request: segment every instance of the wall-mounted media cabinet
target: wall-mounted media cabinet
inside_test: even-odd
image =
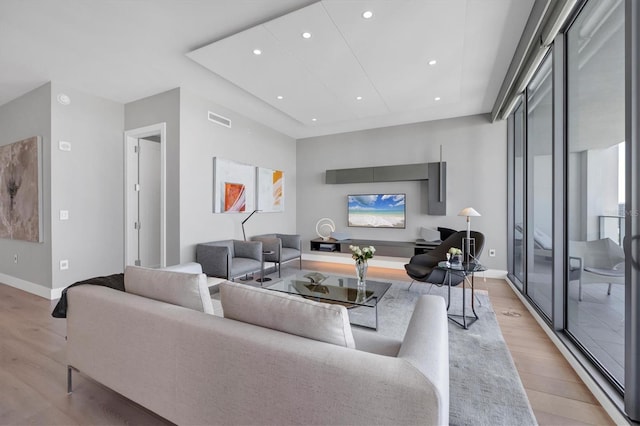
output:
[[[332,252],[351,253],[349,246],[354,245],[362,247],[365,246],[374,246],[376,250],[375,256],[410,257],[417,254],[426,253],[439,245],[439,243],[425,242],[418,243],[414,241],[396,241],[374,240],[359,239],[337,240],[329,239],[328,241],[318,238],[310,241],[310,251]]]

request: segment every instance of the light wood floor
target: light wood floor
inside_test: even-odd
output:
[[[168,424],[167,422],[112,391],[77,374],[74,375],[74,394],[66,395],[65,320],[51,318],[50,314],[55,303],[25,292],[0,284],[0,425],[85,425]],[[505,282],[501,280],[477,280],[477,287],[488,291],[503,334],[510,350],[538,421],[542,425],[614,424]],[[353,266],[304,261],[304,268],[328,272],[353,274]],[[408,280],[403,271],[371,267],[367,275],[372,279]],[[516,312],[521,316],[504,315]]]

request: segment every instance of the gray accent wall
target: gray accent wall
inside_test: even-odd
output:
[[[284,188],[285,212],[258,212],[245,225],[246,237],[267,233],[296,233],[297,179],[296,154],[296,140],[284,135],[189,91],[182,89],[180,101],[181,122],[180,135],[180,174],[181,262],[195,261],[195,247],[197,243],[223,239],[242,239],[241,222],[251,213],[213,213],[213,158],[218,157],[240,163],[284,171],[285,181]],[[232,127],[228,128],[207,120],[208,110],[232,120]]]
[[[51,254],[52,248],[51,215],[51,166],[51,84],[48,83],[0,107],[0,145],[6,145],[33,136],[40,136],[42,140],[42,156],[43,170],[42,183],[43,197],[42,216],[44,233],[42,243],[38,243],[5,239],[0,239],[0,282],[21,288],[44,297],[48,297],[52,282]],[[17,253],[19,262],[14,264],[14,257]]]
[[[412,241],[418,238],[421,227],[434,228],[441,226],[462,230],[466,228],[465,218],[457,216],[458,212],[468,206],[474,207],[483,216],[472,218],[472,229],[483,232],[487,239],[482,261],[491,269],[506,270],[506,233],[507,189],[506,177],[507,121],[490,123],[486,114],[303,139],[299,140],[297,146],[298,193],[297,206],[297,228],[303,239],[303,250],[309,252],[309,240],[315,238],[315,223],[324,216],[333,219],[338,230],[347,232],[352,238],[399,241]],[[427,216],[423,182],[392,182],[325,185],[325,170],[439,161],[440,144],[443,148],[443,160],[447,162],[446,216]],[[347,227],[347,194],[407,193],[407,224],[405,229],[379,229]],[[488,257],[490,247],[496,250],[496,257]]]
[[[51,179],[52,279],[53,288],[65,287],[77,281],[97,276],[122,272],[124,252],[123,225],[123,142],[124,108],[122,104],[84,93],[62,84],[52,81],[51,106]],[[71,104],[64,106],[56,100],[58,93],[64,93],[71,98]],[[57,148],[60,140],[71,143],[71,151],[62,151]],[[59,214],[60,209],[69,210],[69,220],[60,221]],[[68,260],[70,269],[60,270],[60,260]]]

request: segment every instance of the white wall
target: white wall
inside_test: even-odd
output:
[[[285,177],[285,210],[279,213],[256,213],[245,225],[247,237],[265,233],[296,233],[296,195],[297,191],[296,144],[295,140],[199,96],[182,89],[180,100],[180,174],[181,262],[194,261],[196,243],[225,239],[242,239],[241,223],[250,213],[213,213],[213,158],[217,157],[255,166],[283,170]],[[207,120],[208,110],[231,119],[232,127],[228,128]]]
[[[50,212],[51,196],[50,162],[51,158],[51,84],[48,83],[0,107],[0,145],[5,145],[34,136],[42,136],[42,147],[43,171],[42,169],[43,195],[42,217],[44,232],[42,243],[38,243],[5,239],[0,239],[0,282],[20,288],[45,297],[49,296],[52,284],[51,255],[52,245]],[[14,254],[18,255],[18,264],[14,263]]]
[[[483,216],[472,219],[472,228],[485,233],[486,245],[482,260],[491,269],[506,270],[506,157],[507,135],[506,121],[490,123],[485,115],[464,117],[298,140],[297,168],[298,172],[297,229],[302,236],[304,251],[309,252],[309,240],[315,238],[315,224],[319,218],[328,217],[334,220],[338,229],[348,231],[353,238],[405,241],[418,239],[420,226],[433,228],[443,226],[461,230],[466,228],[465,219],[456,215],[463,207],[472,206]],[[438,162],[440,145],[443,145],[443,157],[447,164],[447,216],[429,216],[420,207],[424,197],[419,182],[400,182],[328,185],[324,183],[325,169],[333,169],[430,162]],[[407,226],[405,230],[353,228],[347,228],[347,194],[401,192],[407,193]],[[488,257],[488,248],[496,249],[496,257]]]
[[[65,85],[53,82],[51,86],[51,176],[52,280],[53,288],[61,288],[88,278],[122,272],[124,252],[123,233],[123,129],[124,105],[83,93]],[[71,99],[71,103],[65,106],[59,103],[56,98],[59,93],[66,93]],[[60,140],[72,143],[70,152],[57,149]],[[69,210],[69,221],[59,221],[60,209]],[[69,269],[60,271],[59,262],[64,259],[69,261]]]

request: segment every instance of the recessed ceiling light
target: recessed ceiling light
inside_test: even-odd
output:
[[[438,62],[435,60],[431,60],[427,63],[432,66],[436,64]]]
[[[439,101],[442,99],[439,97],[435,97],[434,99],[435,101]]]
[[[312,118],[311,121],[315,122],[318,120],[316,118]]]
[[[368,10],[362,13],[362,17],[365,19],[369,19],[373,17],[373,12]]]
[[[311,33],[307,32],[303,32],[302,35],[302,36],[304,39],[308,39],[311,38]]]
[[[253,51],[254,55],[261,55],[262,53],[263,52],[259,49],[254,49]]]
[[[282,95],[278,95],[277,98],[278,100],[282,100],[284,97]]]
[[[363,99],[362,96],[358,96],[357,95],[356,100],[362,100]]]

